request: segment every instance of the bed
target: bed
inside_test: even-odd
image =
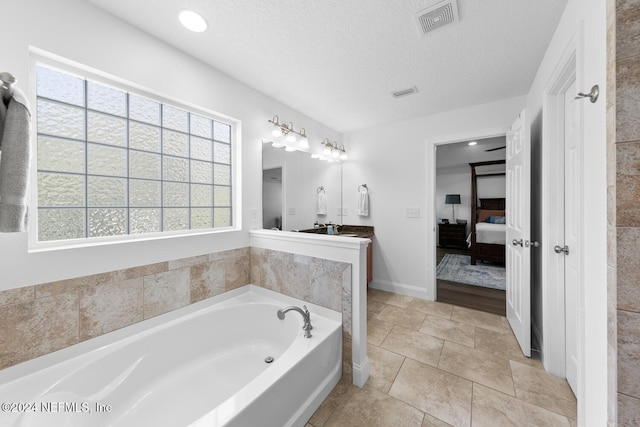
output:
[[[505,172],[495,172],[483,174],[477,174],[476,167],[505,163],[504,159],[490,162],[469,163],[472,169],[472,211],[471,232],[469,238],[471,253],[471,264],[475,266],[478,261],[491,262],[505,264],[506,221],[505,206],[505,198],[478,198],[478,180],[484,177],[505,175]]]

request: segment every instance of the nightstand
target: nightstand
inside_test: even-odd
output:
[[[461,247],[459,248],[463,249],[467,248],[466,224],[449,223],[451,224],[438,224],[439,232],[439,247],[447,246]]]

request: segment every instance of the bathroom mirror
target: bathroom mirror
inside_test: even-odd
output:
[[[297,151],[288,152],[281,148],[275,148],[268,144],[263,144],[263,157],[262,161],[263,175],[263,228],[268,229],[276,228],[289,231],[313,228],[314,222],[325,223],[329,222],[338,224],[342,223],[340,215],[342,207],[342,167],[340,163],[330,163],[311,158],[309,153]],[[326,214],[317,214],[317,204],[318,190],[322,186],[326,200]]]

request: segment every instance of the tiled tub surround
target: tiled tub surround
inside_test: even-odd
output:
[[[344,374],[351,382],[351,264],[284,252],[249,247],[71,279],[0,291],[0,323],[3,327],[0,336],[0,369],[5,368],[139,322],[251,283],[265,288],[343,313],[343,342]]]

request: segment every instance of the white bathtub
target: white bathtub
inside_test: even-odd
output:
[[[0,371],[0,425],[6,426],[203,426],[303,426],[342,376],[342,345],[341,314],[330,310],[257,287],[249,285],[224,294]],[[277,308],[306,304],[311,313],[312,339],[304,338],[302,317],[296,312],[288,312],[284,320],[277,319]],[[269,355],[275,360],[271,363],[264,362]]]

